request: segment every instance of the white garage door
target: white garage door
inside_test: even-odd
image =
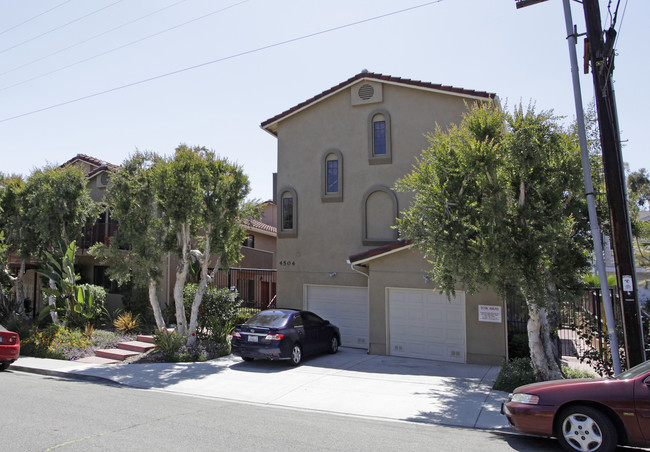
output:
[[[306,285],[306,309],[315,313],[339,327],[342,345],[351,347],[368,348],[368,293],[367,288],[335,286],[322,286]]]
[[[388,289],[390,355],[465,363],[466,338],[465,315],[465,298],[464,293],[457,292],[455,297],[448,299],[446,295],[441,295],[433,290],[401,289]]]

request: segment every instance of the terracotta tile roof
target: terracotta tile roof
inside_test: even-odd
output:
[[[345,88],[346,87],[364,79],[381,81],[393,84],[427,89],[427,90],[447,92],[469,97],[474,97],[488,99],[492,99],[496,98],[496,94],[487,92],[461,88],[448,85],[437,84],[386,75],[378,73],[366,72],[362,72],[341,83],[265,121],[261,123],[261,128],[275,135],[272,125],[289,116],[324,98]]]
[[[244,222],[244,226],[247,228],[256,229],[274,234],[277,234],[277,228],[275,227],[259,221],[257,220],[248,220]]]
[[[379,257],[383,255],[398,251],[398,250],[407,248],[412,245],[412,240],[404,241],[400,240],[395,242],[391,243],[359,253],[349,256],[348,260],[351,264],[356,262],[369,260],[370,259]]]
[[[85,176],[90,177],[97,173],[107,169],[116,169],[120,166],[83,154],[76,154],[78,155],[62,164],[61,167],[67,166],[79,160],[87,163],[96,167]]]

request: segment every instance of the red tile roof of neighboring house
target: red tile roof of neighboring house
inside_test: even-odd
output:
[[[398,251],[402,249],[409,248],[412,244],[412,240],[403,241],[402,240],[391,243],[366,251],[349,256],[348,261],[352,264],[356,262],[365,261]]]
[[[107,169],[116,169],[120,166],[83,154],[76,154],[78,155],[62,164],[61,167],[67,166],[79,160],[87,163],[96,167],[85,176],[89,177],[97,173]]]
[[[274,234],[277,234],[277,228],[275,227],[259,221],[257,220],[248,220],[244,222],[244,226],[247,228],[257,229],[262,231],[267,232]]]
[[[444,85],[425,82],[369,72],[361,72],[347,80],[293,107],[261,123],[261,128],[272,134],[276,134],[273,125],[283,119],[305,108],[310,105],[335,93],[360,80],[364,79],[382,81],[387,83],[407,86],[451,93],[469,97],[482,98],[487,100],[496,98],[496,94],[483,91],[479,91],[461,88],[448,85]]]

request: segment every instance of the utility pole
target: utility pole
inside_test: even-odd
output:
[[[606,41],[603,36],[598,0],[583,0],[587,37],[589,41],[590,55],[601,141],[607,198],[610,212],[611,229],[618,286],[623,316],[623,324],[626,347],[626,359],[629,368],[645,361],[645,355],[640,312],[637,297],[637,286],[629,215],[627,204],[621,147],[612,80],[614,65],[614,48],[615,31],[612,27],[605,33]]]
[[[607,195],[610,214],[612,239],[619,292],[621,303],[626,350],[626,357],[628,369],[645,361],[645,355],[641,319],[637,296],[637,288],[629,214],[627,207],[623,166],[616,108],[612,82],[615,31],[611,28],[606,32],[607,42],[603,42],[603,37],[598,0],[582,0],[583,4],[588,37],[597,108]],[[595,252],[599,270],[612,356],[616,373],[621,372],[617,354],[618,342],[614,329],[613,314],[604,269],[599,229],[596,221],[592,187],[588,157],[585,161],[586,143],[583,124],[580,134],[580,139],[583,156],[583,166]],[[578,125],[584,120],[582,110],[579,83],[574,65],[576,33],[573,28],[568,0],[564,0],[565,16],[569,43]],[[547,0],[515,0],[517,8],[530,6]]]

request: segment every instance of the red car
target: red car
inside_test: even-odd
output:
[[[8,368],[10,364],[17,360],[20,352],[20,342],[18,334],[7,330],[0,323],[0,372]]]
[[[602,379],[560,380],[530,384],[516,388],[503,405],[501,411],[516,430],[531,434],[556,437],[566,451],[615,451],[617,444],[641,447],[650,447],[650,360],[649,360],[613,378]]]

